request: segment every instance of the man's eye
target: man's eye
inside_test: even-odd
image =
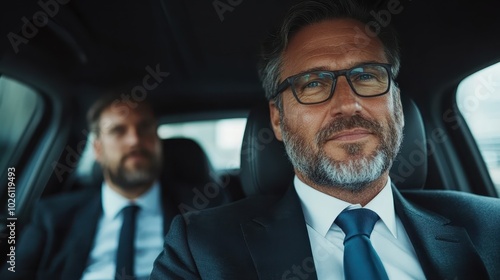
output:
[[[313,81],[308,83],[303,87],[306,88],[313,88],[318,87],[322,85],[319,81]]]
[[[112,128],[109,132],[110,132],[110,134],[116,135],[120,135],[124,133],[125,131],[126,130],[122,127],[114,127],[116,128]]]
[[[363,81],[372,80],[370,79],[375,79],[376,77],[374,75],[367,73],[363,73],[356,75],[355,80]]]

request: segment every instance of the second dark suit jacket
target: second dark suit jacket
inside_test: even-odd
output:
[[[150,279],[317,279],[307,231],[299,199],[293,187],[282,198],[266,197],[255,197],[243,200],[230,205],[201,212],[187,222],[181,217],[176,217],[173,221],[162,252],[156,262]],[[500,200],[496,199],[449,191],[440,192],[424,191],[407,192],[403,195],[393,186],[395,209],[409,236],[427,279],[500,279]]]
[[[41,201],[36,208],[31,223],[26,226],[16,246],[16,273],[8,272],[4,266],[1,279],[62,279],[66,280],[80,279],[85,268],[90,252],[92,248],[98,221],[102,213],[101,193],[100,188],[92,188],[91,190],[74,192],[69,194],[55,196]],[[162,188],[164,225],[164,233],[166,234],[173,218],[178,212],[174,204],[167,200]]]

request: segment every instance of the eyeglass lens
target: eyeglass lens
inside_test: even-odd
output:
[[[345,75],[351,87],[358,95],[365,96],[373,96],[382,94],[388,90],[389,82],[389,74],[386,68],[380,65],[365,65],[353,68],[344,73],[340,72],[337,76],[333,72],[319,71],[307,73],[296,77],[292,83],[293,90],[297,98],[303,103],[316,103],[325,101],[330,97],[339,76]]]

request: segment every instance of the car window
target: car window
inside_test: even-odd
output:
[[[477,143],[490,174],[499,194],[500,192],[500,63],[496,64],[481,70],[466,78],[459,84],[457,91],[457,104],[460,111],[464,117]]]
[[[0,185],[0,199],[5,202],[6,207],[0,211],[2,216],[5,214],[16,219],[24,214],[24,204],[26,196],[30,191],[25,182],[26,176],[22,177],[22,172],[26,166],[20,161],[29,149],[29,144],[33,137],[35,130],[40,126],[44,108],[44,103],[42,97],[36,90],[17,80],[4,75],[0,76],[0,118],[1,122],[0,127],[0,180],[3,184]]]
[[[0,132],[0,166],[3,171],[9,168],[15,168],[20,152],[24,151],[28,139],[30,139],[33,129],[38,123],[39,119],[35,117],[38,109],[42,106],[42,102],[36,91],[28,86],[14,79],[4,76],[0,76],[0,118],[2,121]]]

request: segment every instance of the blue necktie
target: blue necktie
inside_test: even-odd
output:
[[[123,208],[123,222],[120,234],[119,244],[118,246],[116,258],[116,270],[115,279],[119,280],[128,279],[134,279],[134,248],[135,226],[136,214],[139,209],[139,207],[135,205],[130,205]]]
[[[344,241],[344,274],[346,280],[350,280],[389,279],[380,259],[373,247],[370,240],[370,236],[375,224],[379,218],[376,213],[368,209],[360,208],[361,209],[345,210],[339,214],[335,222],[343,231],[346,235]]]

